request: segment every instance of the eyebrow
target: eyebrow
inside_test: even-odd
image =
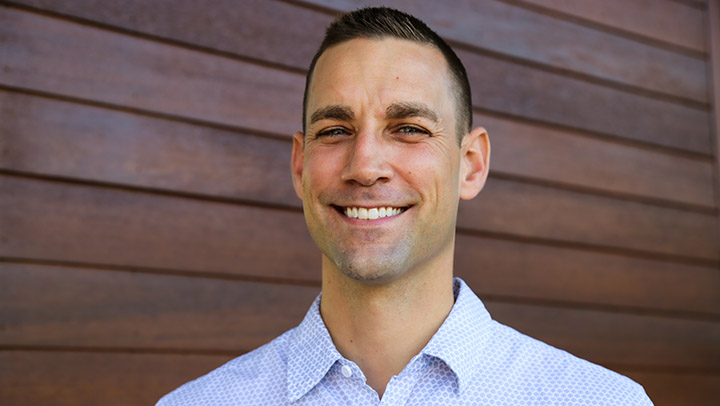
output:
[[[387,119],[402,119],[412,117],[423,117],[437,123],[439,120],[437,114],[425,104],[416,102],[396,102],[387,107],[386,112]]]
[[[316,110],[311,116],[310,123],[311,124],[324,119],[329,119],[343,121],[350,120],[354,119],[354,113],[350,107],[345,105],[330,105],[325,107]]]
[[[386,110],[386,117],[390,119],[402,119],[412,117],[423,117],[434,122],[439,122],[437,114],[425,104],[417,102],[396,102],[388,106]],[[342,121],[351,120],[355,117],[352,109],[346,105],[330,105],[317,110],[311,115],[310,124],[314,123],[321,120],[328,119]]]

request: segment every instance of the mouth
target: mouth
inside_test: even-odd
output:
[[[338,212],[346,217],[353,219],[366,220],[374,220],[382,218],[394,217],[406,211],[409,207],[392,207],[388,206],[382,207],[349,207],[333,206]]]

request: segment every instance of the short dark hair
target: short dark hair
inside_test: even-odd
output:
[[[459,140],[469,131],[472,125],[472,107],[470,87],[466,71],[462,63],[455,53],[446,42],[423,22],[417,18],[401,11],[385,7],[371,7],[356,10],[339,16],[327,29],[324,39],[312,60],[306,78],[303,103],[303,132],[306,132],[306,120],[308,95],[312,77],[317,62],[321,55],[329,48],[335,45],[358,38],[371,39],[396,38],[433,46],[441,51],[448,65],[453,82],[456,107],[457,133]]]

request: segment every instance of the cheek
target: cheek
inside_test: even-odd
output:
[[[459,163],[449,157],[447,153],[436,154],[427,152],[414,155],[413,159],[406,159],[402,161],[405,165],[402,169],[408,183],[422,195],[426,201],[433,205],[436,210],[453,211],[459,196]]]
[[[342,170],[342,158],[338,151],[334,151],[329,149],[323,149],[319,148],[306,152],[303,171],[303,185],[306,193],[311,192],[317,194],[325,187],[335,180],[340,178],[340,173]]]
[[[392,159],[394,165],[396,169],[397,173],[401,173],[406,177],[413,179],[413,183],[433,184],[437,183],[437,186],[447,188],[452,181],[457,181],[456,173],[459,173],[457,158],[451,152],[433,145],[427,145],[420,144],[409,147],[395,149]]]

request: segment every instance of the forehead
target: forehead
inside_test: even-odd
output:
[[[325,51],[318,60],[312,77],[308,95],[308,114],[328,104],[344,104],[352,107],[365,106],[376,106],[379,110],[394,102],[420,102],[428,104],[441,111],[447,108],[452,109],[452,83],[448,66],[441,52],[433,46],[394,38],[383,39],[354,39],[334,46]]]

